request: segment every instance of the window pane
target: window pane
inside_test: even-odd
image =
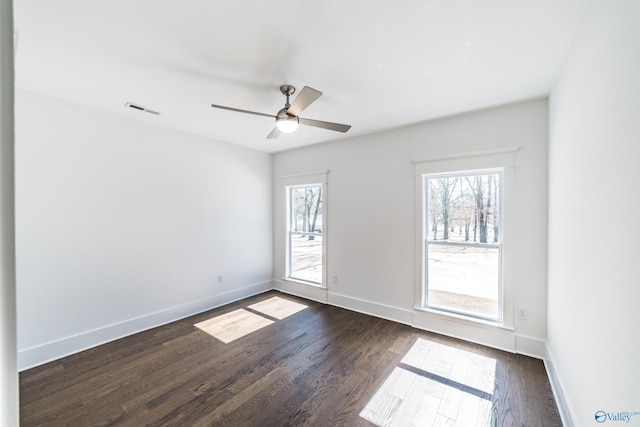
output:
[[[322,228],[323,202],[322,185],[314,184],[312,185],[289,188],[289,219],[288,272],[287,277],[322,285],[323,279],[323,247]]]
[[[291,250],[291,270],[290,277],[296,279],[322,284],[322,236],[316,235],[306,235],[308,234],[298,235],[295,234],[291,236],[290,248]]]
[[[439,245],[431,244],[428,248],[428,305],[443,308],[454,311],[467,312],[482,317],[498,318],[499,301],[499,249],[473,246],[447,245]]]
[[[320,231],[322,222],[322,191],[321,186],[310,186],[306,187],[297,187],[291,188],[290,198],[291,204],[290,221],[291,219],[290,231],[295,232],[316,232]]]
[[[500,239],[500,224],[501,218],[499,213],[501,192],[500,173],[488,173],[475,175],[428,178],[428,231],[427,238],[432,241],[446,240],[459,242],[498,243]]]
[[[426,205],[424,221],[426,246],[426,306],[482,318],[498,320],[502,318],[500,261],[501,257],[501,213],[502,172],[493,170],[473,172],[466,174],[425,176]]]

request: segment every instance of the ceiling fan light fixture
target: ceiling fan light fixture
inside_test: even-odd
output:
[[[276,126],[281,132],[286,133],[292,133],[296,131],[299,125],[298,117],[294,116],[288,115],[285,110],[280,112],[276,118]]]
[[[290,97],[295,91],[295,87],[290,85],[281,85],[280,90],[286,98],[285,106],[275,115],[241,109],[219,105],[211,104],[212,107],[236,112],[275,118],[275,126],[271,132],[267,135],[267,139],[277,138],[283,133],[292,133],[296,131],[300,123],[306,126],[321,128],[345,133],[352,127],[349,125],[329,122],[299,117],[300,113],[321,96],[323,93],[307,86],[303,87],[302,91],[297,95],[294,101],[290,104]]]

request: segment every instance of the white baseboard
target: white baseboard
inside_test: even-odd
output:
[[[393,321],[410,325],[412,316],[412,311],[403,309],[357,298],[331,292],[330,290],[295,281],[287,280],[274,280],[275,289],[284,293],[327,304],[361,313]]]
[[[544,360],[544,342],[539,339],[515,334],[513,330],[452,317],[436,313],[416,311],[404,309],[332,292],[326,289],[288,280],[274,280],[275,289],[282,292],[319,302],[409,325],[416,328],[460,339],[495,348]]]
[[[515,334],[515,351],[516,353],[543,360],[545,359],[545,344],[542,340],[526,336]]]
[[[199,300],[183,304],[99,328],[18,351],[18,371],[22,371],[93,347],[184,318],[254,295],[273,289],[273,282],[269,280],[223,293]]]
[[[404,309],[328,291],[327,289],[287,280],[270,280],[206,298],[145,315],[22,350],[18,351],[18,370],[22,371],[90,348],[212,309],[235,301],[273,289],[289,294],[408,325],[425,330],[504,350],[542,359],[547,361],[545,344],[538,339],[516,335],[514,331],[426,312]],[[548,366],[548,370],[551,380],[551,372]]]
[[[515,353],[515,331],[490,324],[486,324],[430,311],[424,311],[416,310],[414,314],[413,326],[417,328],[463,340],[510,352]]]
[[[327,289],[289,280],[274,280],[274,289],[284,293],[350,310],[361,313],[409,325],[411,325],[412,311],[357,298],[331,292]]]
[[[393,321],[404,324],[411,325],[413,314],[412,310],[407,310],[370,301],[335,293],[329,292],[327,302],[332,305],[354,311]]]
[[[544,347],[545,353],[544,362],[551,387],[561,418],[562,422],[565,427],[572,427],[576,424],[573,422],[574,418],[568,402],[565,397],[561,380],[556,369],[555,360],[547,344]]]
[[[290,280],[274,280],[274,289],[284,293],[296,296],[321,303],[327,303],[327,290],[328,289]]]

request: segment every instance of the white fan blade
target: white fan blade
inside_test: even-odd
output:
[[[250,114],[268,117],[275,118],[276,116],[269,114],[262,113],[256,112],[240,109],[229,107],[219,105],[211,104],[212,107],[215,108],[227,110],[237,112]]]
[[[305,109],[322,95],[322,92],[316,90],[309,87],[305,86],[297,96],[287,111],[288,114],[292,115],[297,116]]]
[[[335,131],[342,132],[347,132],[351,127],[351,125],[340,124],[336,123],[315,120],[302,118],[299,118],[299,123],[304,125],[322,128]]]
[[[277,138],[280,136],[281,132],[277,127],[273,127],[275,128],[268,134],[267,139],[272,139]]]

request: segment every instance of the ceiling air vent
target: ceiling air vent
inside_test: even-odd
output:
[[[126,107],[130,107],[130,108],[146,112],[150,114],[157,115],[161,114],[158,112],[139,105],[135,104],[131,102],[127,102],[125,105]]]

